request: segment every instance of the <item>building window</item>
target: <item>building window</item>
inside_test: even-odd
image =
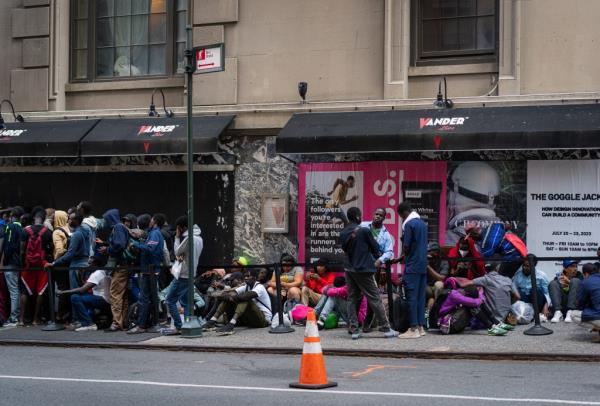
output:
[[[73,81],[89,81],[150,76],[167,76],[183,72],[184,60],[186,13],[187,0],[73,0],[72,5],[71,22],[71,77]]]
[[[496,59],[498,24],[497,14],[498,4],[497,0],[413,0],[413,36],[415,40],[413,48],[413,60],[416,64],[482,62],[488,62]]]

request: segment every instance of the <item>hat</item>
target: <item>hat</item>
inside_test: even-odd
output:
[[[562,261],[563,267],[563,268],[567,268],[572,265],[574,264],[578,264],[579,261],[572,259],[566,259]]]
[[[428,246],[427,251],[439,251],[441,250],[440,246],[438,242],[429,242]]]
[[[243,266],[248,266],[249,264],[249,262],[245,257],[241,256],[239,257],[233,261],[233,262]]]

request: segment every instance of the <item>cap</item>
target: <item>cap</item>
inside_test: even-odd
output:
[[[439,251],[441,250],[440,246],[438,242],[429,242],[427,250],[430,251]]]
[[[241,256],[239,257],[232,262],[237,263],[240,265],[244,266],[248,266],[249,264],[249,262],[245,257]]]
[[[573,259],[566,259],[562,261],[563,267],[563,268],[567,268],[572,265],[578,263],[578,261]]]

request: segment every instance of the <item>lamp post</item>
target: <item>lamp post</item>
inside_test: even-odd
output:
[[[188,229],[188,273],[187,314],[185,314],[185,320],[182,326],[182,337],[189,338],[196,338],[202,336],[202,328],[197,317],[193,317],[194,301],[194,279],[196,270],[193,265],[194,261],[193,227],[194,223],[194,191],[193,154],[193,127],[192,118],[193,110],[192,108],[194,60],[192,38],[193,17],[192,12],[192,0],[188,0],[187,9],[186,46],[185,56],[187,61],[185,69],[187,88],[187,207]]]

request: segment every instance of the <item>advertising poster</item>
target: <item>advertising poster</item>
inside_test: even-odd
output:
[[[354,206],[360,208],[363,213],[363,220],[370,220],[374,211],[378,208],[384,208],[386,212],[385,226],[395,239],[395,256],[399,254],[398,238],[401,234],[401,220],[396,211],[397,204],[405,200],[411,202],[413,206],[429,224],[430,239],[443,242],[446,221],[445,214],[445,200],[447,171],[445,162],[422,162],[383,161],[377,162],[333,163],[299,164],[299,206],[298,210],[299,254],[300,261],[313,262],[321,257],[343,262],[344,254],[338,241],[339,233],[347,225],[346,210]]]
[[[468,161],[466,162],[448,162],[447,193],[446,199],[447,209],[446,216],[447,220],[445,240],[445,245],[453,247],[464,234],[464,225],[471,223],[477,224],[482,230],[493,223],[502,222],[509,229],[525,240],[526,229],[527,179],[527,165],[525,161]]]
[[[600,162],[590,160],[568,161],[529,161],[527,172],[528,176],[527,201],[528,237],[527,244],[530,252],[540,257],[594,256],[600,240]],[[537,267],[553,277],[561,268],[560,262],[540,261]]]

